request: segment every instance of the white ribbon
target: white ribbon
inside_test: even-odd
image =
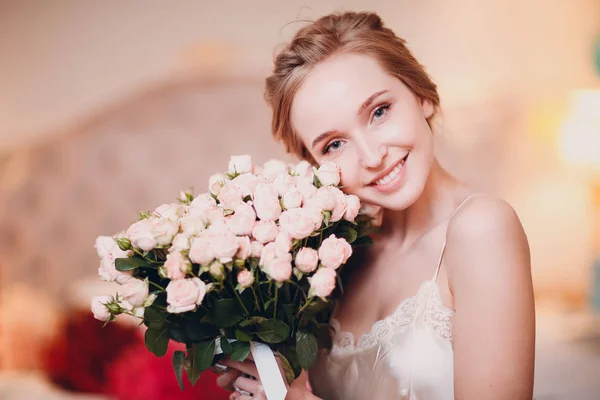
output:
[[[285,382],[273,353],[270,347],[264,344],[255,342],[250,342],[250,349],[256,365],[262,385],[268,400],[284,400],[287,393],[287,389]],[[220,344],[220,338],[217,338],[215,348],[215,354],[221,354],[222,350]],[[231,342],[236,341],[231,339]]]
[[[264,389],[268,400],[284,400],[286,396],[287,390],[284,380],[272,350],[265,344],[254,342],[250,342],[250,348]]]

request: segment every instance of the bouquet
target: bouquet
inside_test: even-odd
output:
[[[232,156],[226,173],[213,175],[209,180],[209,191],[195,196],[192,190],[181,192],[177,203],[161,205],[152,212],[140,212],[139,219],[125,231],[112,237],[98,236],[95,246],[100,258],[99,276],[104,280],[121,284],[118,294],[92,298],[92,310],[97,319],[110,322],[119,314],[129,314],[139,318],[146,327],[145,346],[157,356],[165,356],[170,340],[185,344],[185,351],[175,351],[171,359],[181,389],[183,371],[194,385],[202,372],[226,356],[242,362],[252,351],[269,400],[285,396],[284,381],[274,383],[271,373],[278,372],[273,353],[278,355],[289,382],[315,362],[319,348],[329,347],[331,338],[328,322],[335,304],[332,294],[336,288],[341,289],[340,268],[352,254],[354,247],[369,244],[370,217],[362,214],[359,199],[340,190],[340,173],[335,163],[324,163],[318,169],[303,161],[293,166],[274,159],[261,166],[253,166],[250,155]]]

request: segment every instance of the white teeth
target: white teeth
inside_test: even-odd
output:
[[[402,160],[400,164],[395,167],[390,173],[383,178],[376,181],[375,183],[379,185],[384,185],[388,183],[396,177],[402,168],[403,164],[404,164],[404,160]]]

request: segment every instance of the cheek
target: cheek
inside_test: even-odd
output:
[[[340,168],[341,174],[341,178],[340,183],[342,186],[346,186],[349,191],[353,190],[360,185],[360,168],[358,164],[355,160],[353,161],[336,162]]]

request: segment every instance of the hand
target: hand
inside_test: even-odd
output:
[[[230,400],[267,400],[256,366],[250,356],[247,360],[240,362],[227,359],[222,360],[220,363],[232,369],[216,378],[218,386],[225,389],[233,392],[230,396]],[[322,400],[312,394],[308,382],[308,375],[304,370],[299,377],[289,386],[286,381],[288,392],[286,396],[286,400]],[[277,359],[282,376],[285,376],[283,369],[278,359]],[[236,390],[236,388],[249,393],[250,394],[242,394]],[[246,373],[249,377],[241,376]]]

